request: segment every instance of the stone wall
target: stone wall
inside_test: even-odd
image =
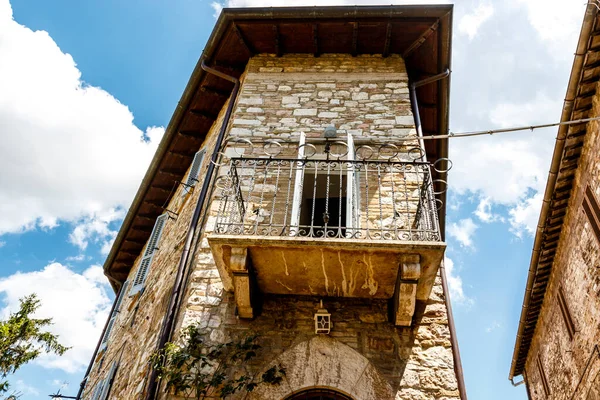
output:
[[[244,152],[244,156],[263,156],[259,140],[276,139],[289,140],[290,146],[284,144],[283,155],[294,157],[299,130],[304,131],[309,139],[321,137],[324,127],[334,124],[343,138],[348,133],[367,143],[387,141],[398,144],[399,157],[410,161],[409,151],[417,142],[394,142],[394,138],[415,136],[408,94],[407,77],[403,61],[399,58],[332,56],[315,58],[302,56],[285,56],[281,58],[259,56],[250,60],[232,120],[230,134],[234,138],[248,138],[256,145],[251,149],[242,143],[230,143],[229,155]],[[329,337],[348,346],[369,361],[397,398],[426,400],[459,398],[455,375],[443,292],[438,278],[428,301],[418,305],[411,328],[398,328],[389,322],[388,301],[333,298],[324,299],[324,306],[332,313],[333,329]],[[225,292],[206,239],[213,228],[219,202],[213,202],[203,241],[192,274],[187,296],[188,302],[180,321],[181,327],[198,322],[212,340],[225,341],[232,333],[245,330],[260,334],[264,351],[256,364],[262,365],[277,357],[285,358],[286,350],[315,338],[313,317],[320,299],[315,297],[265,295],[261,314],[252,321],[236,318],[233,294]],[[364,392],[349,393],[359,398],[388,398],[385,389],[378,393],[363,397]],[[284,385],[289,392],[299,389],[297,379],[288,377]],[[267,398],[280,398],[284,395],[271,393]]]
[[[128,293],[131,286],[126,291],[106,349],[97,356],[84,391],[83,399],[90,399],[98,381],[106,377],[114,361],[118,362],[119,366],[115,380],[110,393],[110,399],[125,399],[138,400],[143,398],[147,384],[150,356],[155,351],[161,326],[167,307],[179,261],[188,229],[210,157],[205,156],[195,189],[191,192],[180,185],[167,208],[179,214],[176,219],[169,219],[166,223],[146,280],[144,291],[132,297]],[[210,154],[219,129],[224,117],[225,105],[202,146]],[[134,278],[141,260],[141,254],[132,266],[128,279],[130,281]]]
[[[585,189],[589,185],[596,197],[600,199],[600,126],[597,120],[588,123],[588,130],[579,163],[568,208],[544,301],[526,364],[526,375],[532,399],[594,399],[600,380],[600,349],[596,348],[600,342],[600,244],[582,207]],[[575,333],[571,338],[561,311],[558,292],[561,287],[570,314],[574,323]],[[600,111],[599,98],[597,94],[593,103],[592,115],[598,115]],[[542,375],[545,375],[550,393],[546,395]]]
[[[453,362],[443,291],[438,276],[428,301],[418,303],[412,327],[398,328],[389,322],[388,301],[333,298],[324,298],[324,305],[332,315],[333,327],[329,339],[315,339],[313,319],[320,297],[264,295],[261,314],[252,321],[237,318],[233,293],[226,292],[209,247],[207,237],[214,229],[219,202],[214,200],[209,207],[205,226],[193,259],[182,307],[176,323],[176,333],[189,324],[199,324],[212,342],[222,342],[235,333],[247,331],[259,333],[263,351],[251,368],[256,373],[275,359],[287,360],[299,349],[318,347],[323,360],[310,359],[318,364],[298,376],[292,366],[280,393],[264,394],[254,398],[280,398],[297,389],[316,384],[339,388],[358,399],[393,398],[426,400],[459,398]],[[311,140],[320,137],[325,127],[334,123],[341,135],[351,134],[359,141],[384,143],[400,137],[415,137],[414,122],[411,114],[405,65],[399,57],[376,57],[324,56],[317,58],[301,56],[257,56],[249,62],[229,127],[229,138],[246,138],[256,142],[275,138],[289,141],[283,144],[284,155],[293,157],[297,149],[298,132],[304,131]],[[146,291],[138,298],[125,298],[107,350],[98,357],[88,384],[88,389],[105,376],[113,360],[119,360],[120,366],[110,395],[110,399],[142,399],[147,385],[149,356],[155,348],[188,227],[200,190],[188,195],[175,194],[168,209],[180,211],[177,221],[169,220],[164,231],[147,280]],[[348,355],[346,363],[370,378],[370,385],[348,388],[335,373],[335,368],[323,370],[328,354],[337,354],[343,350]],[[230,156],[240,152],[245,155],[264,156],[261,146],[230,142],[224,153]],[[416,141],[398,143],[398,157],[410,160],[409,150],[416,145]],[[212,129],[204,146],[210,156],[222,115]],[[362,379],[349,374],[343,382]],[[131,270],[130,277],[136,273],[139,258]],[[201,182],[207,163],[207,155],[200,176]],[[85,399],[89,399],[91,390],[86,390]],[[222,167],[220,174],[226,173],[228,168]]]

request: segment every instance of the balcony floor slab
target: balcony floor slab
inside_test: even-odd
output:
[[[343,297],[389,299],[393,297],[398,281],[398,275],[404,258],[418,256],[420,260],[420,277],[417,283],[416,300],[424,300],[428,298],[447,244],[440,242],[421,242],[409,241],[288,237],[221,235],[214,234],[207,237],[226,289],[233,290],[233,275],[230,263],[232,248],[248,248],[252,272],[255,276],[258,288],[264,293]]]

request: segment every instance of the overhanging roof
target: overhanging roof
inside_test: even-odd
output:
[[[436,74],[450,68],[452,5],[436,5],[418,6],[395,6],[301,7],[223,9],[201,57],[209,66],[237,77],[242,74],[250,57],[260,53],[281,55],[304,53],[319,55],[324,53],[402,55],[406,63],[410,79],[417,80]],[[174,182],[182,179],[193,158],[233,88],[233,84],[205,73],[200,67],[200,60],[195,68],[128,212],[104,265],[105,272],[115,289],[124,281],[150,235],[156,217],[163,212],[162,206],[168,203]],[[446,133],[448,129],[450,79],[443,80],[417,89],[420,111],[425,135]],[[447,140],[429,141],[425,144],[429,161],[448,156]],[[445,220],[445,206],[439,211],[442,233]],[[439,174],[435,178],[446,179],[445,174]],[[440,200],[445,202],[445,193]]]
[[[588,133],[588,123],[572,125],[563,125],[559,128],[543,203],[534,241],[534,245],[518,331],[509,375],[509,379],[523,374],[528,355],[544,300],[561,234],[564,220],[573,189],[573,184],[585,138]],[[600,23],[597,9],[589,3],[584,18],[568,85],[561,118],[562,122],[582,119],[591,117],[592,103],[600,76]]]

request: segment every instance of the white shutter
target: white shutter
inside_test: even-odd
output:
[[[298,235],[301,208],[302,194],[302,187],[304,170],[304,166],[297,162],[296,167],[296,172],[295,176],[293,200],[290,222],[291,228],[289,233],[293,236]],[[300,132],[298,152],[297,159],[304,159],[304,154],[306,137],[304,132]]]
[[[110,336],[110,334],[115,323],[119,312],[120,306],[128,285],[128,280],[123,285],[116,299],[116,302],[112,312],[110,318],[107,328],[101,342],[100,352],[107,347]]]
[[[351,238],[354,233],[356,210],[356,203],[354,185],[355,187],[355,169],[353,163],[349,163],[347,168],[346,187],[346,236]],[[353,138],[351,133],[348,133],[347,139],[348,151],[347,157],[348,161],[354,161],[354,155],[355,151]]]
[[[201,168],[205,154],[205,150],[199,150],[195,155],[190,168],[190,171],[186,180],[183,193],[187,193],[190,187],[194,186],[197,182],[197,178]]]
[[[99,380],[101,381],[98,381],[95,388],[94,389],[93,394],[91,398],[91,400],[99,400],[99,398],[104,386],[104,380]]]
[[[154,254],[161,236],[164,226],[168,218],[168,214],[163,214],[158,217],[145,249],[144,254],[132,283],[131,290],[129,294],[131,296],[141,291],[144,285],[152,260]]]
[[[105,378],[103,387],[101,392],[100,393],[98,400],[105,400],[107,399],[111,389],[116,372],[118,364],[115,362],[113,362],[110,370],[107,377]]]

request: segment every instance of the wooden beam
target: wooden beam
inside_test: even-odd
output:
[[[194,115],[200,117],[204,119],[210,120],[211,122],[217,119],[218,116],[214,114],[207,112],[203,110],[195,109],[191,109],[190,112]]]
[[[320,53],[319,51],[318,36],[318,25],[317,23],[313,23],[312,27],[313,43],[314,51],[313,49],[314,57],[319,57]]]
[[[136,217],[137,218],[149,221],[154,224],[156,219],[158,216],[158,214],[154,215],[155,214],[137,214]]]
[[[279,29],[278,25],[274,24],[272,29],[275,35],[275,49],[276,55],[277,57],[281,57],[282,51],[281,53],[280,36]]]
[[[210,95],[212,95],[227,98],[232,94],[228,91],[215,88],[206,86],[202,86],[200,89],[201,92]]]
[[[357,56],[358,52],[358,35],[359,23],[354,21],[353,26],[352,46],[352,55],[353,57]]]
[[[153,230],[153,227],[151,227],[140,225],[139,224],[131,227],[132,230],[137,230],[142,232],[149,233]]]
[[[174,191],[174,189],[173,185],[169,186],[159,185],[153,185],[149,188],[161,191],[166,193],[170,193]]]
[[[128,255],[132,257],[136,257],[140,255],[140,253],[139,252],[135,252],[127,250],[125,250],[121,249],[120,251],[119,249],[119,253],[122,253]]]
[[[146,241],[144,240],[137,239],[131,238],[126,238],[125,237],[124,242],[127,242],[140,245],[145,245]]]
[[[196,139],[201,140],[205,139],[200,135],[203,135],[203,132],[194,130],[181,130],[183,131],[179,131],[178,134],[184,136]]]
[[[246,50],[249,54],[251,56],[255,56],[256,52],[253,48],[247,41],[238,27],[234,22],[233,25],[233,29],[237,37],[239,42]]]
[[[169,175],[176,177],[180,177],[185,173],[176,169],[162,168],[157,171],[162,174]]]
[[[158,208],[163,209],[163,203],[160,203],[155,200],[144,200],[143,203],[153,206]]]
[[[402,54],[402,58],[405,59],[411,54],[419,48],[431,35],[435,31],[436,31],[439,25],[439,20],[432,25],[418,38],[410,45],[406,48]]]
[[[392,26],[391,22],[388,22],[386,30],[386,37],[383,50],[382,55],[384,58],[389,56],[389,49],[391,40],[392,30]]]
[[[171,149],[166,152],[170,155],[183,158],[191,158],[194,156],[195,152],[187,152],[185,153]]]

